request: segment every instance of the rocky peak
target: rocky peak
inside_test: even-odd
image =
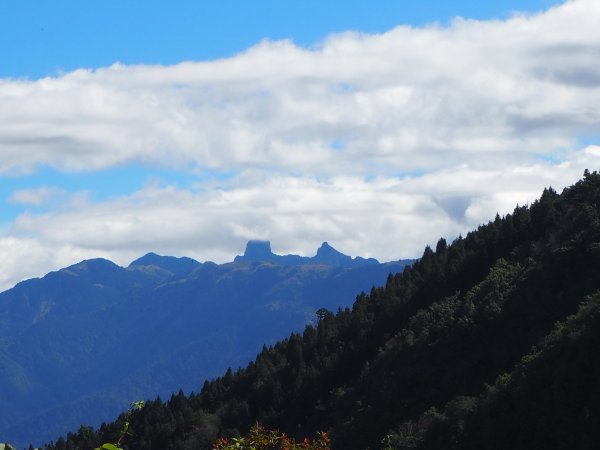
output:
[[[247,243],[243,258],[246,260],[253,261],[267,261],[272,259],[274,255],[271,249],[270,241],[251,240]]]
[[[317,251],[314,261],[323,264],[344,267],[352,264],[352,258],[338,251],[328,244],[328,242],[323,242]]]

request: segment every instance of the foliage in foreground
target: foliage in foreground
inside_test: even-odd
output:
[[[323,432],[318,432],[316,440],[311,440],[305,437],[299,444],[292,438],[283,433],[273,430],[269,430],[257,424],[251,428],[246,436],[238,438],[220,438],[213,447],[213,450],[330,450],[330,440],[327,433]]]
[[[123,419],[123,425],[120,431],[118,439],[116,443],[105,443],[99,447],[97,447],[93,450],[123,450],[121,447],[123,439],[132,434],[129,432],[130,418],[132,412],[142,409],[145,403],[144,401],[131,402],[129,409],[126,412]]]

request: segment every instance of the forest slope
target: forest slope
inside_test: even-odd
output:
[[[311,436],[315,430],[329,430],[335,449],[378,449],[385,438],[395,448],[458,449],[572,448],[591,449],[599,442],[600,404],[599,392],[600,362],[597,357],[599,345],[600,259],[600,174],[586,172],[583,179],[559,194],[548,188],[533,205],[517,207],[512,214],[496,219],[448,245],[442,238],[434,250],[426,248],[421,259],[402,273],[389,277],[386,285],[358,298],[351,308],[340,308],[336,313],[320,310],[318,323],[263,350],[252,364],[206,383],[198,394],[173,396],[167,403],[157,398],[132,417],[128,449],[208,449],[217,437],[244,433],[257,421],[296,436]],[[46,449],[89,448],[118,434],[118,421],[95,430],[84,428]]]
[[[374,259],[350,258],[324,243],[313,258],[273,255],[268,242],[250,242],[245,254],[232,263],[222,264],[148,254],[124,268],[104,259],[87,260],[37,279],[28,280],[0,294],[0,399],[3,409],[12,413],[0,415],[0,437],[20,446],[31,441],[41,443],[84,423],[98,424],[115,416],[133,400],[160,395],[167,396],[179,389],[198,390],[204,380],[222,373],[230,366],[238,367],[253,359],[264,342],[275,342],[312,321],[318,308],[349,305],[359,292],[384,283],[389,273],[400,271],[409,261],[380,264]],[[328,303],[321,303],[324,293]]]

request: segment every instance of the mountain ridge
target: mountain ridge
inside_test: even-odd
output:
[[[321,245],[317,250],[316,255],[312,257],[306,257],[292,254],[284,255],[278,255],[273,253],[271,249],[270,241],[252,240],[248,242],[244,255],[235,257],[234,262],[258,262],[267,261],[285,265],[321,264],[347,268],[358,267],[367,265],[380,264],[375,258],[367,258],[357,257],[353,258],[338,251],[325,241]]]
[[[130,401],[140,397],[165,396],[180,388],[190,391],[199,389],[202,379],[214,377],[230,366],[241,366],[254,357],[264,343],[271,343],[314,320],[316,310],[323,306],[334,309],[348,304],[360,292],[384,283],[390,272],[397,272],[412,260],[353,267],[343,267],[314,262],[311,258],[297,259],[294,265],[282,265],[274,261],[242,261],[219,264],[148,253],[123,267],[103,258],[87,259],[36,279],[27,280],[0,294],[0,335],[7,337],[0,339],[0,398],[13,414],[0,417],[0,435],[20,446],[33,430],[44,430],[35,441],[47,440],[80,423],[97,423],[108,419]],[[95,401],[102,406],[90,414],[88,406]],[[25,405],[37,404],[34,413]]]

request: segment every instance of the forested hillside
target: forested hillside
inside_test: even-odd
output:
[[[0,294],[0,405],[11,414],[0,414],[0,438],[20,446],[32,441],[39,444],[84,423],[97,425],[116,416],[133,400],[160,395],[167,396],[181,388],[188,392],[198,389],[204,380],[221,374],[230,366],[243,366],[255,357],[265,342],[273,343],[314,320],[318,308],[351,304],[356,293],[384,283],[389,273],[402,270],[407,261],[386,263],[346,256],[324,243],[314,258],[272,255],[268,242],[250,243],[245,254],[232,263],[222,264],[148,254],[138,259],[125,268],[103,259],[87,260],[37,279],[28,280]]]
[[[600,440],[600,293],[600,174],[586,172],[583,179],[559,195],[549,187],[531,206],[518,206],[513,213],[496,219],[448,245],[442,238],[434,249],[426,248],[421,259],[402,273],[389,277],[385,286],[358,297],[352,308],[318,312],[318,323],[263,350],[252,364],[205,383],[198,394],[174,396],[165,402],[157,398],[132,416],[126,449],[209,449],[218,437],[245,433],[256,422],[298,436],[313,436],[317,430],[329,431],[334,449],[379,449],[385,444],[400,449],[594,449]],[[122,425],[117,421],[94,430],[85,427],[49,445],[45,449],[95,448],[99,443],[113,441]]]

